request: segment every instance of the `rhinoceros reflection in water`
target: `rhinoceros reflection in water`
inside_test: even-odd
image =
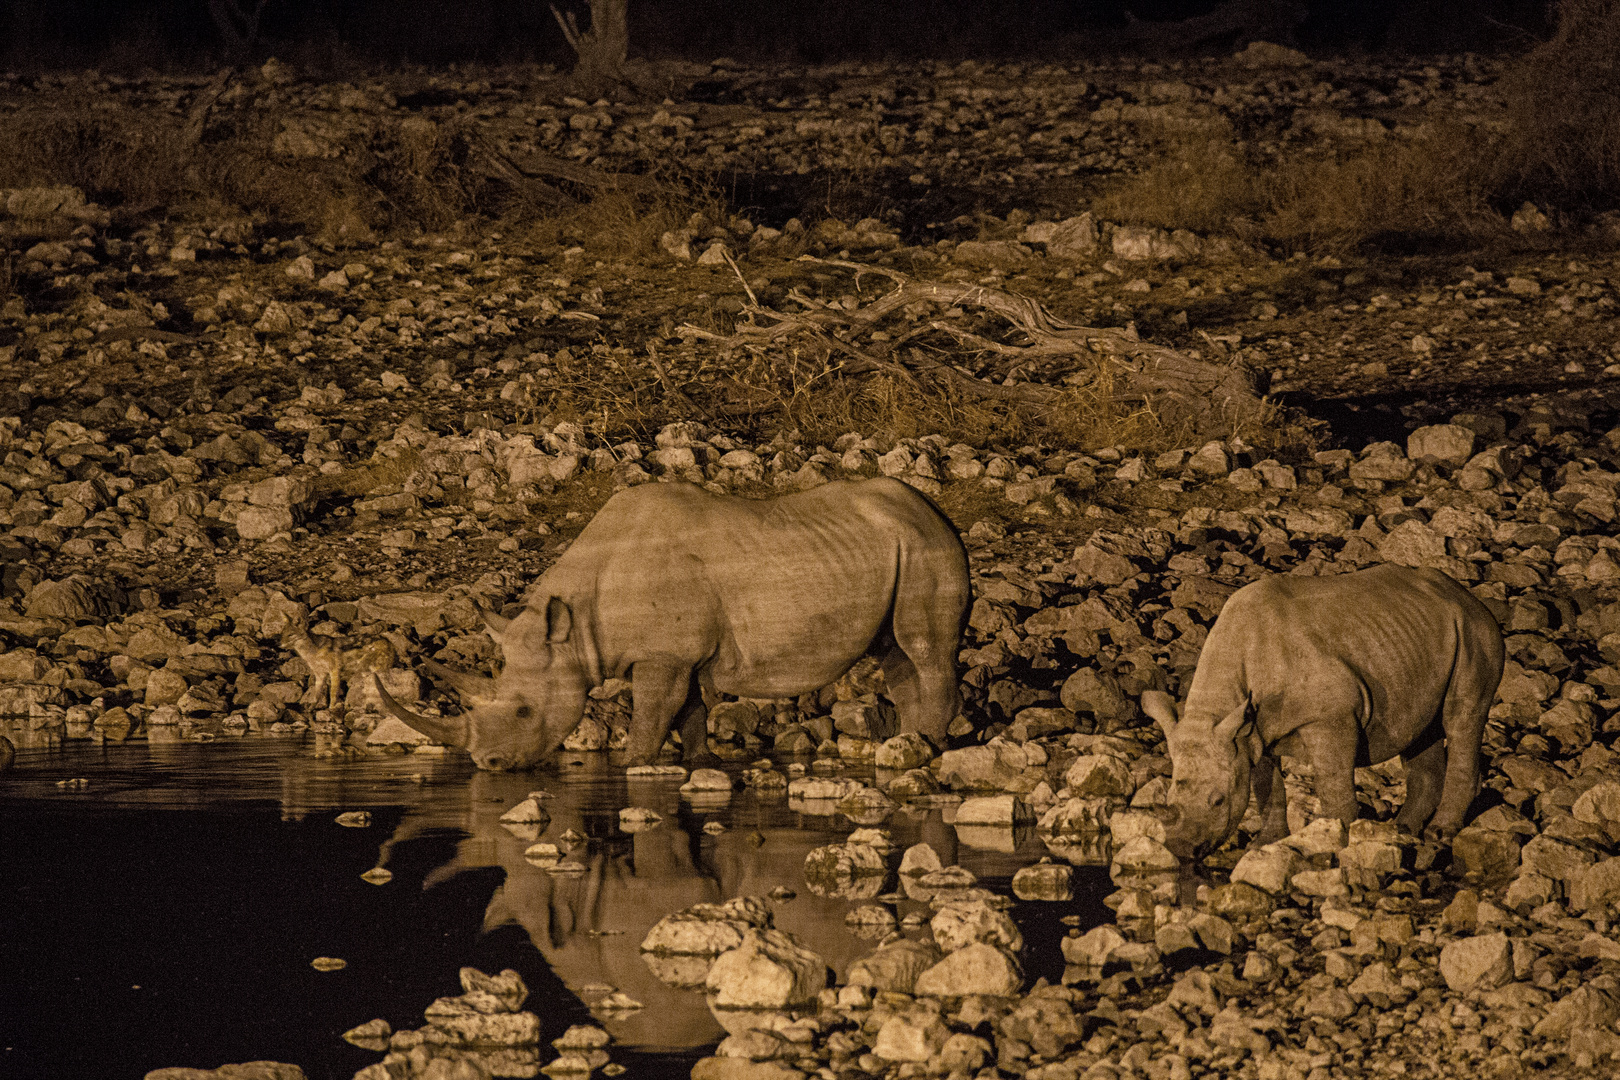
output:
[[[841,974],[871,947],[849,933],[843,918],[859,901],[814,896],[804,885],[805,858],[812,849],[840,838],[829,831],[742,823],[721,834],[709,837],[680,805],[673,786],[632,788],[631,799],[656,809],[666,819],[657,827],[626,834],[619,829],[616,803],[584,811],[567,796],[544,803],[553,816],[545,837],[554,840],[572,828],[588,838],[566,857],[585,866],[584,873],[557,874],[530,863],[524,853],[533,840],[515,835],[498,821],[505,809],[524,798],[532,778],[481,772],[470,777],[465,809],[412,811],[383,848],[381,863],[397,843],[432,829],[454,828],[466,831],[454,859],[428,876],[428,886],[468,869],[499,866],[507,876],[491,898],[483,920],[486,931],[512,922],[522,926],[562,982],[592,1005],[601,997],[587,988],[608,985],[642,1003],[642,1010],[598,1016],[620,1045],[672,1049],[703,1046],[725,1036],[700,991],[665,984],[640,951],[641,942],[660,918],[699,903],[767,894],[780,885],[796,891],[797,899],[773,906],[775,927],[787,931]],[[950,829],[927,830],[930,841],[943,848]],[[954,861],[954,848],[941,851]]]

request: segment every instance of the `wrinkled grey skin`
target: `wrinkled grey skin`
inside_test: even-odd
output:
[[[927,498],[898,480],[828,483],[803,493],[765,500],[719,496],[690,484],[649,484],[615,495],[528,594],[525,609],[508,623],[489,620],[507,663],[498,679],[464,675],[434,664],[430,670],[456,687],[470,711],[457,718],[433,718],[410,714],[381,691],[385,708],[435,740],[466,748],[482,769],[528,768],[550,756],[579,723],[589,689],[610,677],[629,678],[634,699],[627,758],[634,764],[655,759],[673,725],[679,724],[688,760],[707,752],[705,690],[753,698],[786,698],[818,689],[836,680],[869,650],[878,654],[903,729],[942,742],[959,706],[955,657],[970,595],[966,554],[952,525]]]
[[[1453,580],[1438,571],[1386,565],[1349,574],[1325,577],[1274,576],[1246,586],[1229,598],[1203,648],[1185,706],[1178,710],[1169,695],[1150,691],[1142,696],[1143,710],[1164,729],[1172,770],[1167,846],[1181,858],[1200,857],[1232,836],[1247,810],[1252,787],[1265,819],[1258,843],[1287,834],[1286,797],[1277,755],[1303,757],[1311,763],[1323,814],[1350,823],[1357,815],[1353,770],[1400,755],[1407,770],[1407,799],[1395,820],[1406,831],[1446,840],[1457,832],[1478,786],[1478,758],[1482,731],[1504,667],[1502,631],[1486,607]]]

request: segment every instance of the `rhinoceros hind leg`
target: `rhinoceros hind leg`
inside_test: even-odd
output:
[[[1441,800],[1447,765],[1446,741],[1435,726],[1401,755],[1406,775],[1406,799],[1396,817],[1397,828],[1414,835],[1419,834],[1433,815]]]
[[[886,688],[896,707],[902,732],[923,734],[942,749],[947,736],[946,728],[961,708],[953,664],[945,671],[938,662],[921,667],[897,644],[882,657],[881,662]]]
[[[1438,804],[1425,835],[1433,839],[1448,839],[1461,829],[1469,807],[1479,789],[1479,763],[1481,740],[1502,671],[1503,647],[1501,635],[1493,623],[1488,633],[1465,639],[1454,676],[1441,709],[1441,726],[1444,732],[1444,781],[1439,794]]]

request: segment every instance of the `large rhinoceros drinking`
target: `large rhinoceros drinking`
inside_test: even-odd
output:
[[[677,722],[688,760],[706,752],[705,690],[751,698],[782,698],[807,693],[835,681],[866,653],[877,655],[902,728],[942,743],[960,704],[955,660],[970,592],[966,553],[952,524],[924,495],[895,479],[828,483],[802,493],[760,500],[718,495],[690,483],[651,484],[628,489],[612,497],[560,558],[528,591],[523,611],[509,620],[488,619],[506,663],[498,679],[432,668],[458,689],[469,711],[451,718],[412,715],[377,686],[386,709],[430,738],[467,749],[482,769],[527,768],[550,756],[581,721],[589,689],[609,678],[629,678],[634,702],[627,757],[635,764],[652,760]]]

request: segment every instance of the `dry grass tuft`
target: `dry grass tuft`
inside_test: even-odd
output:
[[[528,215],[518,226],[518,233],[531,243],[579,243],[595,257],[632,260],[657,254],[663,233],[682,228],[695,213],[701,213],[709,220],[726,220],[725,205],[717,190],[703,178],[654,175],[660,186],[652,192],[609,190],[566,210],[555,211],[539,216]]]
[[[1162,129],[1164,152],[1150,167],[1107,191],[1091,205],[1092,212],[1103,219],[1166,229],[1182,228],[1200,232],[1229,232],[1235,218],[1253,217],[1263,211],[1266,194],[1260,170],[1250,161],[1228,125],[1224,124],[1212,130],[1197,132],[1180,129]]]
[[[1101,217],[1131,224],[1227,233],[1293,250],[1341,253],[1369,244],[1408,244],[1443,239],[1477,239],[1500,229],[1500,216],[1489,206],[1489,153],[1464,129],[1441,129],[1422,141],[1378,142],[1329,154],[1299,150],[1273,161],[1233,141],[1227,131],[1172,135],[1163,157],[1106,193],[1093,207]]]
[[[1326,158],[1298,158],[1284,162],[1264,180],[1266,210],[1249,230],[1256,237],[1291,250],[1343,253],[1367,245],[1409,246],[1437,242],[1477,241],[1501,230],[1502,220],[1489,204],[1489,150],[1480,145],[1473,134],[1461,128],[1446,128],[1421,141],[1380,142]]]
[[[609,191],[563,211],[468,165],[468,134],[451,125],[414,120],[375,125],[362,142],[335,159],[287,158],[270,151],[281,120],[271,112],[245,118],[227,117],[200,143],[187,138],[181,117],[163,118],[70,105],[61,109],[0,115],[0,136],[10,151],[0,163],[0,187],[72,185],[85,191],[88,198],[128,214],[225,204],[270,224],[294,226],[324,241],[364,243],[379,237],[448,230],[473,218],[497,220],[510,231],[526,227],[557,241],[586,242],[599,253],[621,257],[651,254],[664,230],[680,227],[697,210],[723,221],[722,202],[709,185],[668,183],[651,195]]]
[[[1109,446],[1148,450],[1186,445],[1192,434],[1189,426],[1166,424],[1152,410],[1136,402],[1115,400],[1113,381],[1107,378],[1065,392],[1056,404],[1048,408],[972,396],[953,383],[941,383],[921,377],[914,381],[885,373],[848,379],[826,364],[802,360],[775,363],[758,356],[737,381],[776,400],[766,413],[777,421],[802,432],[808,442],[830,445],[840,434],[855,431],[891,441],[934,434],[979,448],[1036,443],[1057,449],[1088,450]]]
[[[330,474],[323,474],[315,480],[317,499],[336,495],[348,498],[364,497],[380,487],[401,484],[421,466],[422,458],[415,449],[407,449],[397,456],[378,459],[357,467]]]

